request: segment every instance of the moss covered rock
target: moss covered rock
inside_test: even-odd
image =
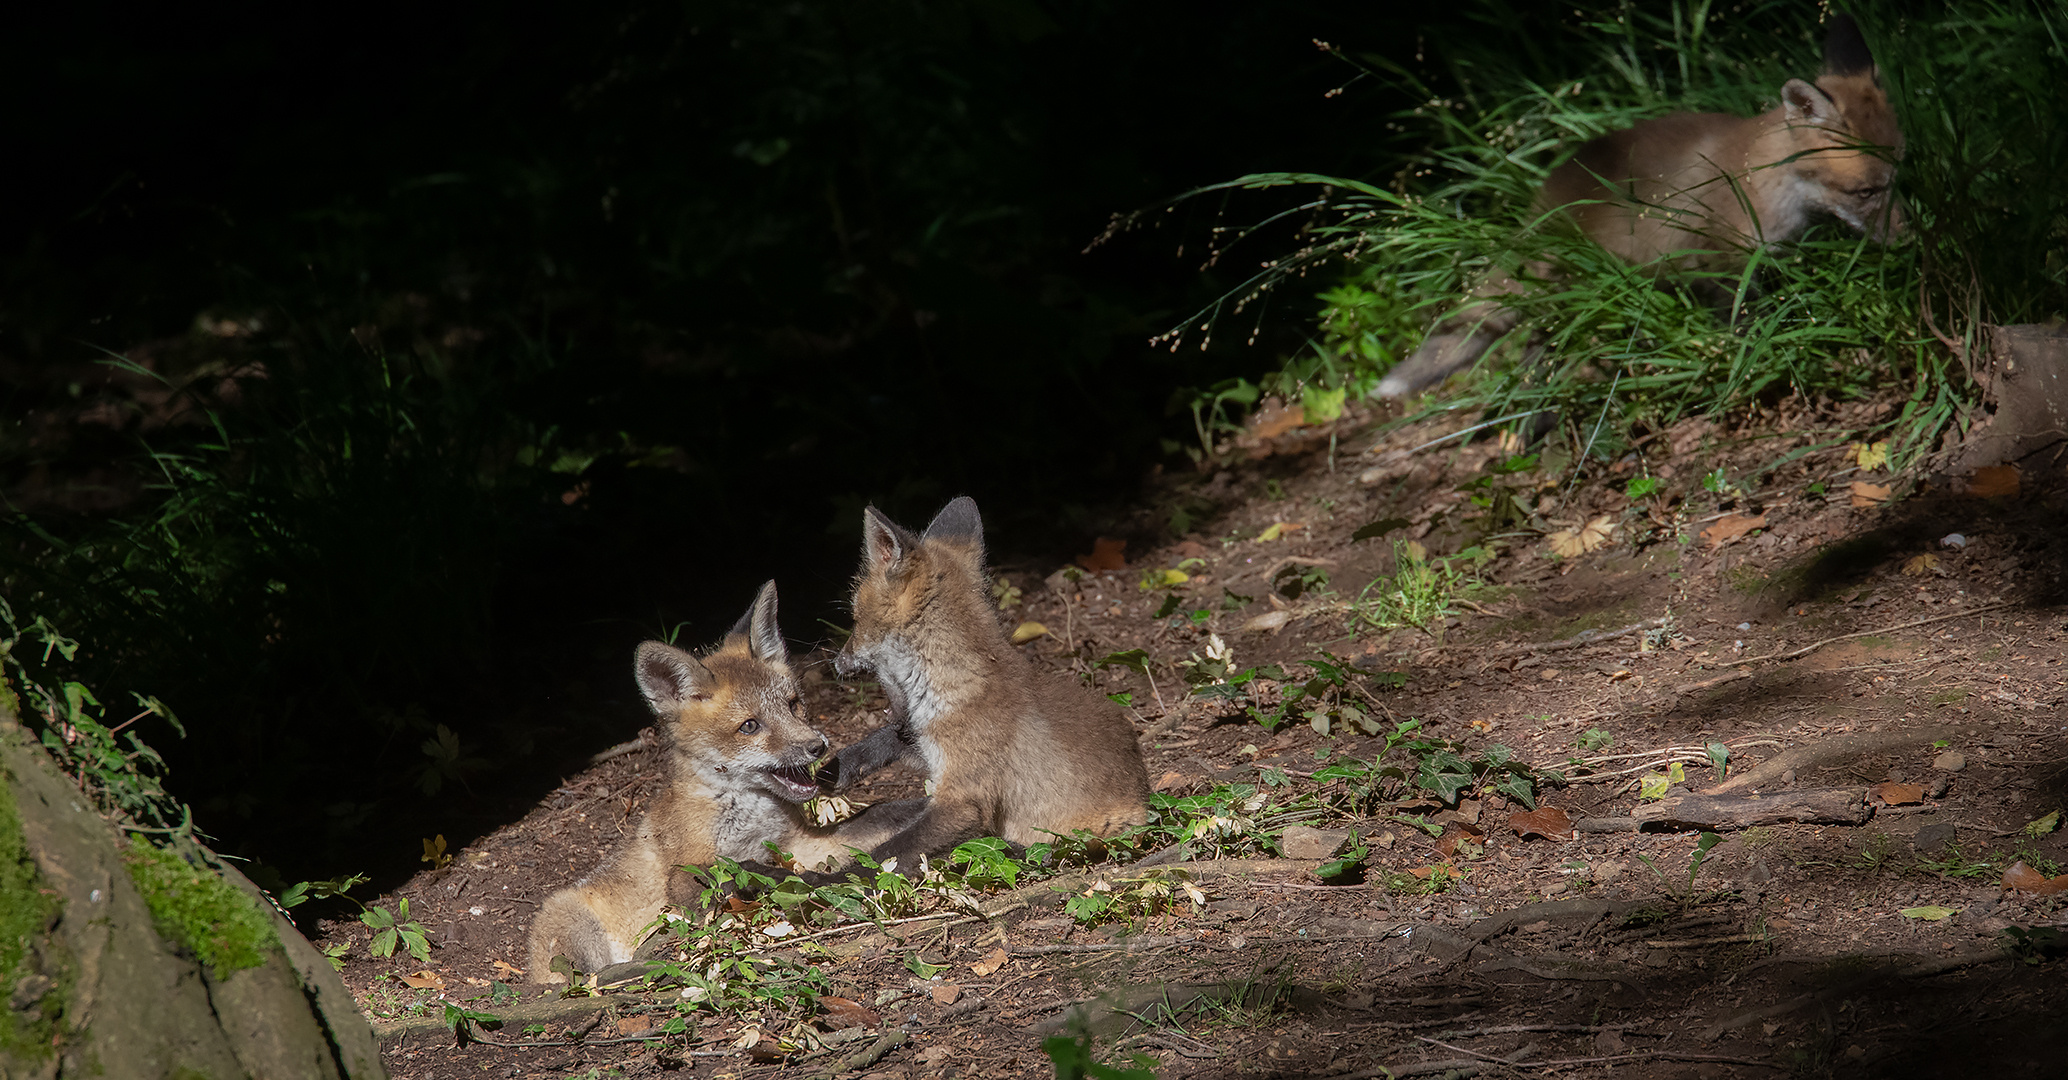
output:
[[[21,728],[6,701],[0,701],[0,945],[0,987],[8,996],[8,1014],[0,1031],[0,1076],[28,1078],[99,1075],[108,1077],[319,1078],[362,1080],[384,1076],[369,1029],[334,972],[281,915],[259,902],[257,890],[235,872],[145,845],[123,846],[114,831]]]

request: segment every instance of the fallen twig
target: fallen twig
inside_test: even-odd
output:
[[[1552,652],[1588,646],[1627,636],[1645,630],[1654,629],[1665,626],[1667,617],[1659,617],[1606,632],[1584,631],[1571,638],[1548,642],[1503,647],[1487,651],[1484,655],[1501,656],[1541,652]]]
[[[1718,664],[1717,667],[1730,667],[1767,661],[1783,661],[1798,658],[1826,645],[1861,637],[1881,635],[1915,627],[1984,613],[2013,606],[2008,602],[1998,602],[1894,625],[1826,638],[1790,652],[1743,658]]]
[[[638,737],[618,744],[593,754],[589,759],[589,765],[594,766],[637,751],[648,748],[654,744],[642,737]]]
[[[1703,938],[1671,940],[1652,940],[1643,942],[1649,947],[1662,948],[1678,948],[1697,947],[1709,945],[1765,942],[1771,939],[1770,935],[1748,933],[1733,935]]]
[[[867,1048],[836,1063],[829,1069],[818,1074],[818,1080],[827,1080],[845,1073],[859,1071],[873,1065],[888,1053],[908,1041],[909,1035],[900,1027],[885,1032]]]

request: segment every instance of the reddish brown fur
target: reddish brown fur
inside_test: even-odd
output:
[[[702,890],[680,867],[707,867],[722,857],[744,862],[770,859],[766,845],[774,842],[807,867],[843,862],[851,848],[866,850],[890,836],[919,810],[917,804],[886,804],[832,830],[807,827],[797,803],[815,792],[808,769],[827,747],[825,737],[806,722],[775,618],[774,582],[766,584],[748,616],[716,649],[701,658],[659,642],[646,642],[638,650],[635,674],[657,717],[669,781],[632,834],[586,879],[549,897],[535,920],[530,939],[530,977],[541,982],[563,981],[549,969],[553,956],[566,956],[578,971],[591,972],[630,960],[665,904],[694,899]]]
[[[1673,114],[1589,141],[1547,178],[1538,201],[1543,209],[1563,209],[1593,240],[1627,262],[1641,265],[1663,260],[1676,269],[1724,270],[1742,266],[1749,251],[1793,241],[1817,215],[1830,215],[1882,242],[1903,230],[1903,214],[1890,188],[1904,140],[1864,42],[1849,16],[1836,16],[1826,43],[1826,71],[1814,84],[1790,79],[1781,89],[1781,105],[1757,117],[1743,118],[1722,114]],[[1516,279],[1497,272],[1474,288],[1474,302],[1436,325],[1420,347],[1382,380],[1375,395],[1398,398],[1437,383],[1472,364],[1519,323],[1519,315],[1500,300],[1521,290]],[[1554,268],[1541,262],[1527,268],[1532,277],[1550,277]]]
[[[1125,712],[1070,680],[1040,673],[1007,638],[990,601],[980,523],[974,503],[965,498],[950,503],[919,538],[870,509],[865,524],[865,557],[854,595],[855,629],[837,661],[843,672],[871,669],[892,697],[894,724],[840,753],[841,783],[898,757],[925,771],[935,786],[931,804],[919,820],[873,851],[878,859],[937,855],[972,837],[991,834],[1024,845],[1083,830],[1103,837],[1146,820],[1147,778],[1131,721]]]

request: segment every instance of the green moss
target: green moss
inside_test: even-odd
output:
[[[269,919],[252,898],[207,869],[190,866],[178,853],[138,840],[126,859],[132,878],[152,912],[154,924],[160,936],[186,950],[209,966],[218,982],[240,969],[260,966],[279,944]]]
[[[32,1008],[8,1008],[0,1022],[0,1058],[47,1058],[69,997],[72,972],[63,957],[53,953],[57,943],[46,940],[46,933],[63,908],[62,898],[42,886],[40,875],[28,851],[12,791],[0,773],[0,996],[39,990],[41,997]]]

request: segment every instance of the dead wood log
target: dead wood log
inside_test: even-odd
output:
[[[1679,795],[1637,807],[1631,814],[1643,831],[1658,831],[1662,829],[1723,831],[1778,824],[1862,824],[1872,816],[1864,787],[1781,792],[1769,795]]]

